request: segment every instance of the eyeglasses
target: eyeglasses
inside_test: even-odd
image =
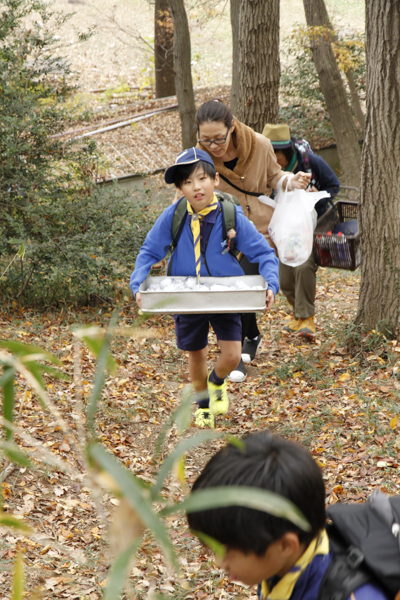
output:
[[[198,139],[198,142],[204,146],[207,147],[211,146],[213,144],[220,145],[224,144],[229,134],[229,127],[226,136],[222,138],[218,138],[213,140],[204,140]]]

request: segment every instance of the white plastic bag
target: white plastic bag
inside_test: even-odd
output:
[[[307,192],[304,190],[295,189],[294,191],[279,191],[276,197],[277,205],[268,228],[270,236],[277,248],[279,257],[282,263],[293,267],[298,266],[307,261],[312,251],[313,241],[313,233],[316,223],[314,206],[320,199],[331,196],[328,192],[323,191],[319,192]]]

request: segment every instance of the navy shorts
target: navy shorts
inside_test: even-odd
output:
[[[239,314],[233,313],[212,313],[208,314],[186,314],[174,315],[177,345],[180,350],[187,351],[197,351],[205,348],[208,344],[208,340],[209,326],[211,325],[215,333],[218,340],[227,341],[237,341],[241,342],[241,319]]]

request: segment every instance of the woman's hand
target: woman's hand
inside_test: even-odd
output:
[[[268,289],[267,291],[266,298],[267,303],[266,304],[266,310],[271,309],[274,303],[274,294],[272,290]]]
[[[310,183],[312,174],[300,171],[290,179],[290,184],[292,189],[306,189]]]
[[[141,308],[141,293],[139,292],[137,292],[135,298],[135,300],[139,308]]]

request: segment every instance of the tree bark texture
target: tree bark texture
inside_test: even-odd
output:
[[[232,80],[231,89],[230,106],[233,114],[237,116],[238,112],[240,78],[239,70],[240,66],[239,59],[239,26],[240,8],[241,0],[230,0],[230,12],[232,36]]]
[[[349,88],[353,109],[360,126],[364,132],[365,126],[365,118],[361,106],[360,99],[357,92],[354,80],[354,75],[352,69],[348,69],[345,73]],[[337,37],[334,32],[326,7],[324,0],[322,0],[315,8],[315,20],[319,21],[320,25],[325,25],[332,30],[333,36],[333,41],[337,41]]]
[[[352,104],[353,109],[358,122],[363,132],[364,132],[365,128],[365,117],[361,105],[359,95],[358,95],[354,79],[354,74],[352,69],[348,69],[345,73],[349,88]]]
[[[400,193],[399,188],[400,172],[400,4],[397,0],[366,0],[366,128],[362,162],[362,188],[360,214],[361,236],[361,286],[357,321],[369,329],[379,328],[398,336],[400,325]]]
[[[360,187],[361,160],[361,152],[355,125],[347,99],[346,94],[329,36],[319,30],[321,26],[330,26],[324,0],[303,0],[307,24],[308,26],[317,28],[312,36],[311,43],[313,58],[318,74],[320,85],[334,131],[340,161],[344,177],[344,183],[351,186]]]
[[[279,51],[279,0],[242,0],[240,4],[239,31],[239,98],[236,117],[259,133],[262,131],[266,123],[276,123],[278,115],[279,101],[280,68]]]
[[[154,37],[155,86],[156,98],[162,98],[175,95],[175,77],[173,57],[173,45],[174,35],[172,18],[169,7],[168,0],[155,0]]]
[[[183,0],[168,0],[172,16],[174,28],[174,54],[175,76],[176,89],[182,130],[182,145],[183,149],[193,146],[195,141],[194,125],[195,113],[195,107],[191,69],[191,47],[189,27],[187,16]]]

